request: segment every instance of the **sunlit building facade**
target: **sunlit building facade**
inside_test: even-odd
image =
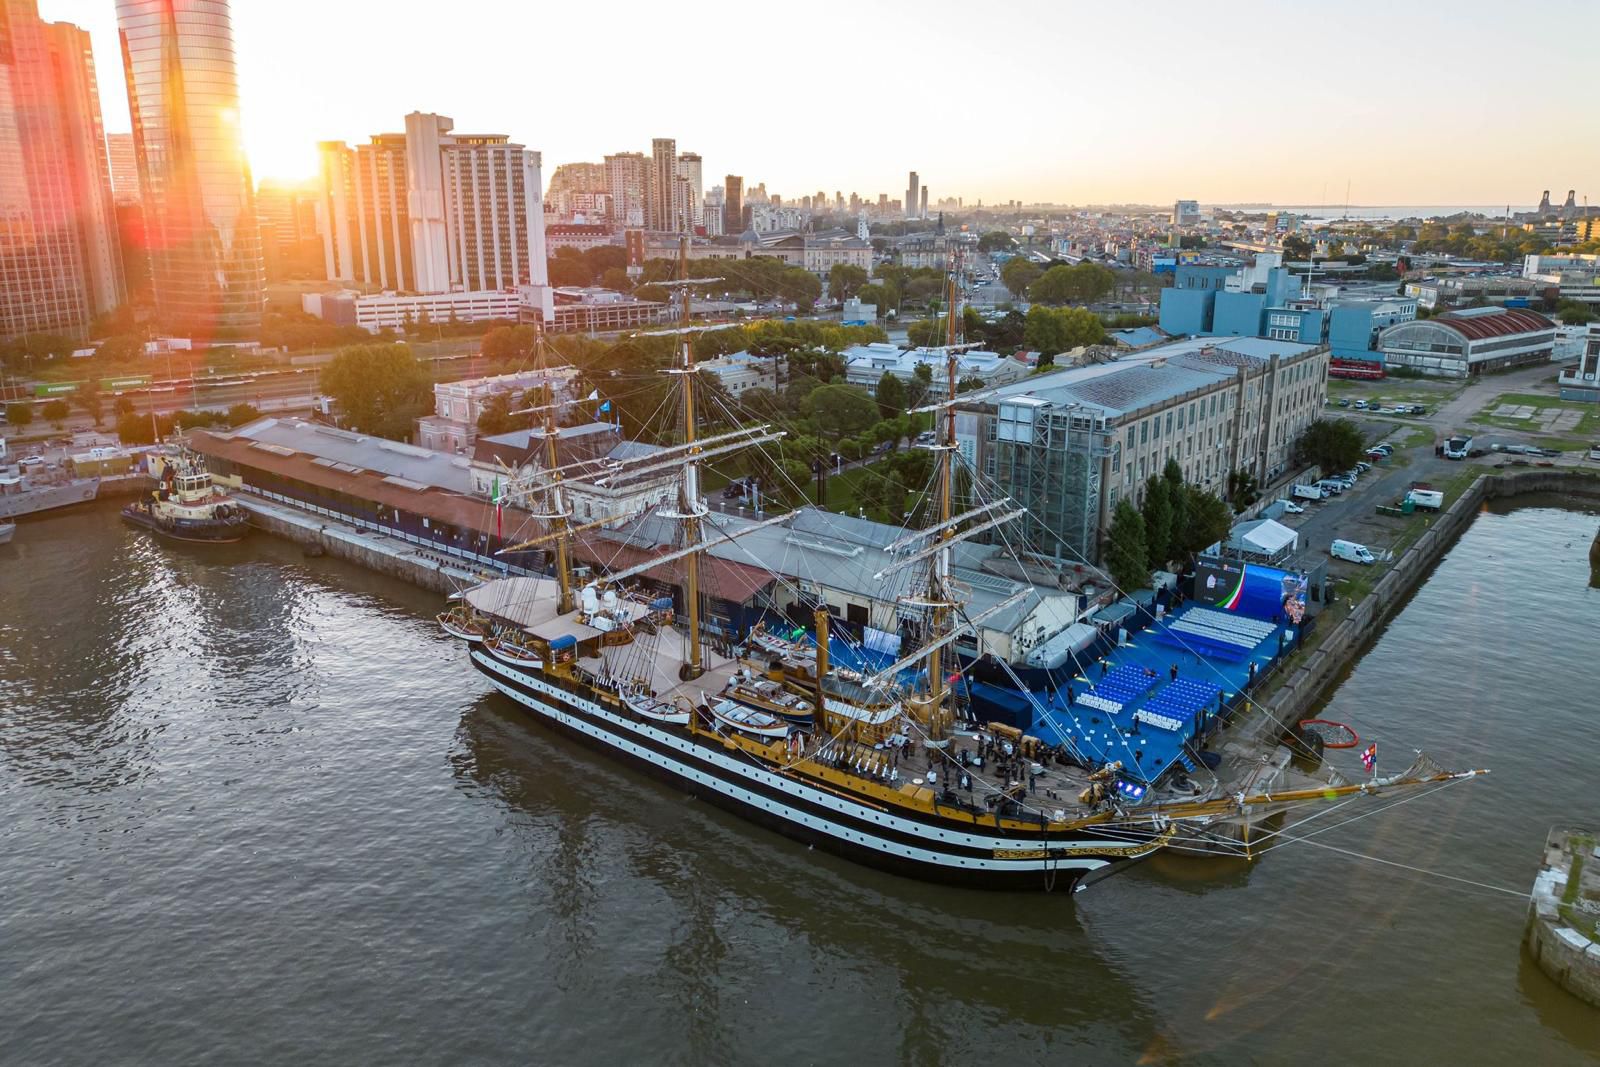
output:
[[[70,24],[41,22],[34,0],[0,0],[0,339],[36,334],[85,335],[93,315],[114,308],[124,298],[123,282],[109,172],[88,33]]]
[[[264,265],[250,172],[243,148],[229,4],[223,0],[117,0],[117,14],[143,201],[153,294],[162,328],[204,339],[250,337],[259,330],[264,301]]]

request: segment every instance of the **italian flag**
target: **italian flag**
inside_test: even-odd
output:
[[[491,499],[495,506],[496,524],[496,538],[502,538],[502,527],[503,501],[497,474],[493,482]]]

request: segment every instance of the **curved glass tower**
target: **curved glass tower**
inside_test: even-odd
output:
[[[117,14],[144,207],[146,236],[158,317],[163,328],[205,340],[251,338],[259,330],[264,300],[264,266],[249,167],[243,150],[229,4],[224,0],[117,0]]]

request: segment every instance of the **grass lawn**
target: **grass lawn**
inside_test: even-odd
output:
[[[1581,889],[1581,883],[1585,851],[1593,849],[1595,842],[1593,838],[1570,837],[1568,843],[1572,858],[1567,880],[1559,910],[1564,921],[1593,941],[1600,940],[1600,929],[1592,915],[1581,910],[1577,907]]]
[[[1397,378],[1372,381],[1329,379],[1329,396],[1334,399],[1364,399],[1370,404],[1389,406],[1404,403],[1434,407],[1456,396],[1464,386],[1463,382]]]

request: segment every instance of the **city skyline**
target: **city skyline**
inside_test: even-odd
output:
[[[818,188],[897,195],[912,168],[938,193],[972,202],[1163,203],[1185,196],[1208,202],[1340,203],[1365,204],[1531,204],[1543,187],[1599,195],[1585,186],[1600,169],[1600,145],[1572,134],[1580,115],[1560,103],[1585,99],[1586,46],[1600,27],[1600,13],[1576,2],[1542,4],[1541,19],[1486,4],[1459,5],[1448,24],[1427,11],[1345,4],[1336,22],[1307,9],[1260,3],[1232,5],[1188,26],[1192,12],[1173,4],[1109,13],[1078,5],[1012,4],[1013,17],[970,23],[952,3],[930,5],[915,26],[891,12],[826,3],[795,10],[795,21],[839,33],[836,47],[808,50],[803,89],[750,84],[748,101],[728,108],[688,69],[664,62],[656,36],[607,40],[599,64],[593,49],[530,46],[591,33],[584,12],[570,7],[533,12],[466,0],[440,21],[421,0],[393,5],[394,17],[375,21],[355,6],[245,0],[235,5],[244,138],[256,179],[309,178],[317,172],[317,142],[395,131],[411,110],[455,115],[467,131],[504,131],[544,155],[546,175],[558,164],[644,148],[656,136],[695,146],[710,174],[739,173],[795,200]],[[112,0],[39,0],[42,17],[82,25],[93,38],[107,130],[129,129]],[[1469,80],[1430,77],[1429,55],[1455,55],[1492,40],[1500,50],[1521,39],[1538,48],[1541,78],[1535,100],[1490,76]],[[898,118],[881,109],[883,78],[930,69],[903,57],[932,54],[953,40],[966,58],[949,93],[915,79]],[[1500,126],[1515,133],[1518,151],[1473,151],[1470,135]],[[796,153],[790,143],[808,112],[828,146],[823,154]],[[737,6],[714,4],[700,24],[757,28]],[[530,47],[538,48],[538,90],[514,93]],[[661,20],[624,2],[620,17],[647,29]],[[395,63],[379,69],[353,60],[343,42]],[[1425,46],[1403,50],[1373,47],[1374,31]],[[537,92],[573,95],[582,106],[541,107]],[[1262,48],[1267,39],[1292,44],[1284,29],[1297,30],[1310,48]],[[452,60],[428,63],[427,56],[475,56],[469,80]],[[1060,41],[1064,49],[1047,55],[1021,47],[1023,41]]]

